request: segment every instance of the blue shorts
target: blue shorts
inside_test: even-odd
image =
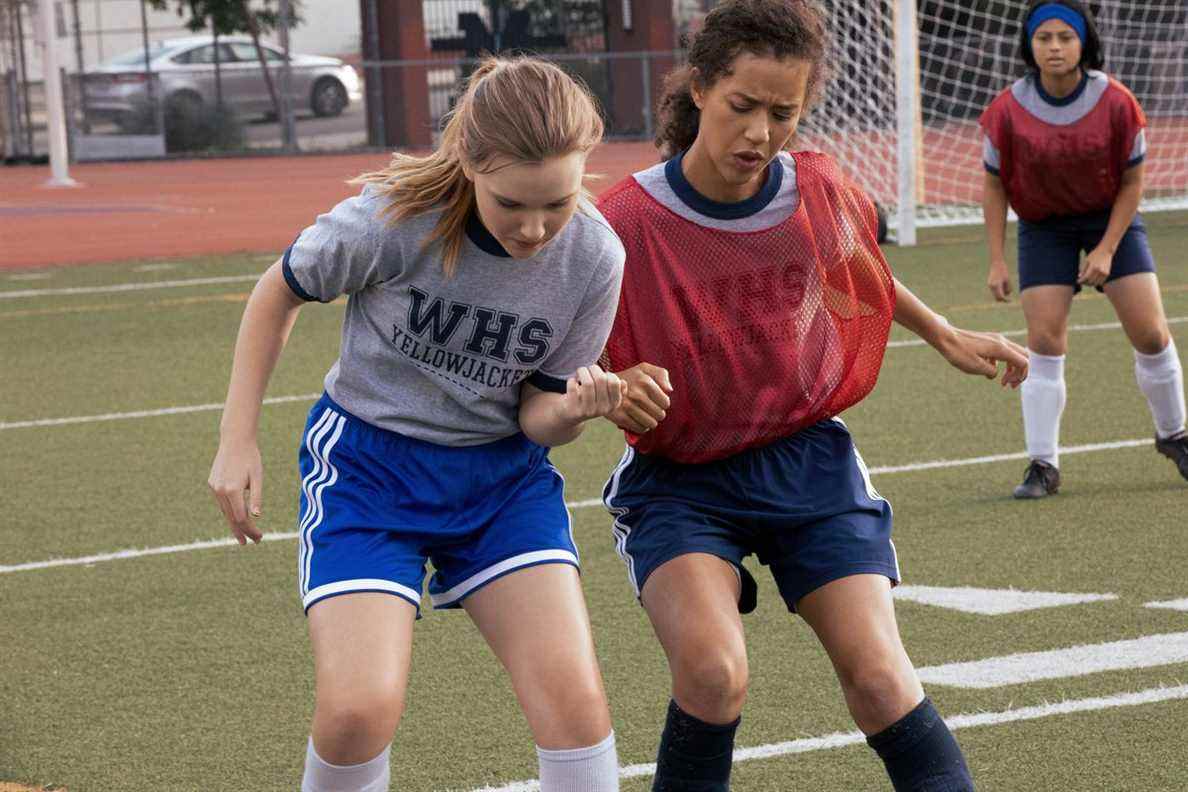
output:
[[[1099,244],[1108,226],[1110,213],[1106,211],[1091,214],[1052,218],[1040,223],[1019,222],[1018,246],[1019,290],[1040,285],[1068,285],[1078,293],[1082,287],[1076,283],[1082,254],[1090,252]],[[1107,282],[1133,274],[1156,271],[1154,259],[1149,246],[1146,229],[1141,217],[1137,213],[1118,246]]]
[[[299,457],[302,480],[299,516],[299,586],[304,610],[324,598],[352,592],[386,592],[405,599],[419,608],[428,559],[436,569],[428,587],[434,608],[458,608],[463,599],[495,579],[520,569],[546,563],[579,564],[563,493],[563,479],[548,460],[547,449],[518,434],[487,444],[469,447],[447,447],[406,437],[374,426],[352,416],[324,395],[310,412]]]
[[[866,467],[844,424],[831,418],[771,444],[707,464],[687,465],[639,454],[629,447],[603,490],[604,502],[614,518],[616,549],[628,566],[628,575],[638,597],[649,575],[667,561],[688,553],[708,553],[735,565],[743,585],[738,609],[745,614],[756,606],[757,586],[740,562],[754,552],[761,564],[770,566],[780,593],[790,611],[803,596],[838,578],[864,573],[884,575],[897,585],[900,576],[895,549],[891,539],[892,509],[873,488]]]

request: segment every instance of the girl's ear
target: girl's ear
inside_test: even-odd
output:
[[[694,67],[691,72],[690,85],[690,93],[694,103],[698,110],[703,110],[705,98],[701,80],[701,74],[698,68]]]

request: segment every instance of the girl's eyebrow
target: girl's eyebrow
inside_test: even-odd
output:
[[[543,202],[546,205],[565,202],[577,195],[576,191],[563,197]],[[492,191],[492,195],[499,201],[506,203],[522,204],[523,202],[510,198],[501,195]]]
[[[730,94],[753,104],[762,104],[761,101],[741,91],[735,91]],[[781,109],[791,109],[797,105],[794,101],[793,103],[775,104],[774,107]]]

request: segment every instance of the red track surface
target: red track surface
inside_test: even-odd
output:
[[[345,182],[359,173],[385,166],[387,154],[290,157],[272,157],[77,165],[70,173],[85,186],[73,189],[48,189],[43,186],[49,175],[48,167],[0,167],[0,270],[153,258],[171,258],[223,253],[280,251],[319,214],[358,190]],[[930,203],[981,203],[980,133],[972,123],[928,129],[922,149],[926,160],[925,200]],[[875,141],[875,135],[854,134],[817,141],[870,188],[877,201],[894,202],[895,156],[872,156],[872,151],[887,151],[890,143]],[[1152,120],[1147,175],[1147,191],[1184,190],[1188,119],[1160,119]],[[649,143],[612,143],[601,146],[591,158],[588,171],[604,177],[589,183],[595,192],[601,192],[628,174],[658,161],[656,152]]]
[[[387,154],[326,156],[276,157],[76,165],[69,171],[84,187],[50,189],[43,186],[50,175],[48,167],[0,167],[0,270],[149,258],[168,258],[238,252],[270,252],[283,250],[316,216],[359,189],[344,182],[362,172],[385,166]],[[596,192],[605,189],[626,175],[658,160],[653,146],[643,143],[603,145],[592,157],[588,171],[605,175],[590,184]]]

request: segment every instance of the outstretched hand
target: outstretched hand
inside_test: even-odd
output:
[[[966,373],[981,375],[994,380],[998,374],[998,363],[1005,363],[1005,371],[1000,382],[1004,387],[1017,388],[1028,376],[1028,357],[1026,349],[998,333],[970,331],[950,326],[949,331],[938,350],[953,366]]]

